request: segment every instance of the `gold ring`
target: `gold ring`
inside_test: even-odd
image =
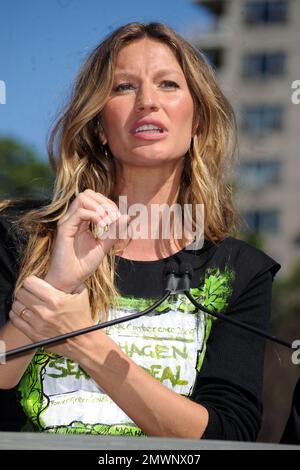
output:
[[[23,317],[24,314],[27,309],[25,306],[24,310],[23,308],[19,316],[22,320],[24,320]]]
[[[103,226],[105,227],[101,227],[101,226],[97,228],[97,237],[100,238],[103,234],[109,230],[109,226],[107,225]]]

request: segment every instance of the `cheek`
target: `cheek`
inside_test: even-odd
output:
[[[176,128],[182,132],[184,131],[191,132],[192,127],[193,115],[193,102],[191,98],[188,97],[179,99],[170,104],[170,108],[172,115],[172,120]]]
[[[124,128],[126,120],[126,111],[123,104],[119,102],[114,102],[107,105],[102,112],[102,116],[104,127],[106,131],[107,136],[115,136],[115,132],[119,132]]]

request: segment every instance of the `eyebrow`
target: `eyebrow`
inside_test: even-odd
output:
[[[131,77],[136,78],[137,76],[137,75],[129,71],[128,71],[120,69],[115,73],[115,77]],[[174,69],[161,69],[155,73],[155,76],[160,76],[168,74],[176,74],[180,75],[182,74],[178,71]]]

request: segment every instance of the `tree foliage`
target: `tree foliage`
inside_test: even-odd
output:
[[[12,138],[7,137],[0,139],[0,199],[17,198],[27,197],[30,198],[47,198],[51,194],[54,178],[49,164],[41,160],[37,155],[30,147],[23,144]]]

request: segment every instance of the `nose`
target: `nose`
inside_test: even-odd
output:
[[[148,85],[144,84],[140,88],[138,93],[136,97],[136,107],[138,111],[149,109],[154,110],[152,109],[157,109],[159,108],[158,97],[155,91],[151,85],[147,84]]]

